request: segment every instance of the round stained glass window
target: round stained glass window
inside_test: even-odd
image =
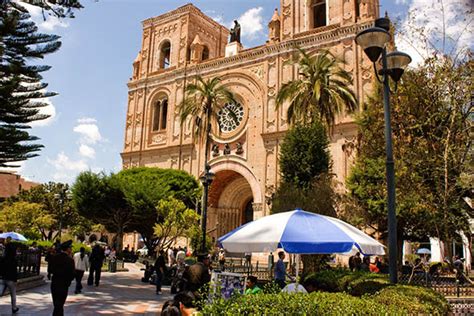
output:
[[[228,133],[234,131],[241,123],[244,117],[244,110],[243,106],[239,103],[227,103],[218,113],[218,119],[221,132]]]

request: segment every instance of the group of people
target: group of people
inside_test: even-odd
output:
[[[85,272],[89,270],[89,274],[87,282],[88,286],[99,286],[103,262],[105,258],[105,254],[103,249],[100,245],[96,244],[93,248],[90,256],[87,255],[84,247],[81,247],[79,252],[73,255],[72,250],[72,241],[70,240],[59,245],[59,252],[49,258],[48,265],[48,274],[51,275],[51,290],[54,308],[53,315],[64,315],[64,305],[68,295],[68,290],[74,278],[76,282],[75,293],[78,294],[83,290],[82,281]]]
[[[349,269],[352,271],[362,271],[376,273],[387,273],[387,265],[383,262],[381,258],[375,257],[373,263],[370,256],[365,256],[364,255],[362,259],[360,252],[358,252],[349,258]]]

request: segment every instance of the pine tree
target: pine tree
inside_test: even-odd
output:
[[[30,15],[22,7],[5,1],[0,7],[0,167],[12,167],[9,163],[21,161],[37,156],[37,152],[44,146],[34,143],[38,138],[30,134],[28,130],[32,122],[47,119],[49,115],[41,114],[40,109],[47,106],[43,99],[57,94],[46,91],[47,83],[42,82],[41,73],[49,70],[51,66],[31,64],[36,59],[41,59],[46,55],[57,51],[62,44],[58,40],[60,36],[37,33],[38,29],[34,22],[30,20]]]

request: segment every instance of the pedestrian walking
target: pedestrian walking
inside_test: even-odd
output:
[[[75,294],[80,294],[83,287],[82,284],[82,279],[85,271],[88,271],[89,267],[89,259],[86,253],[85,252],[85,248],[81,247],[79,253],[78,251],[75,255],[74,253],[75,273],[75,279],[76,283]]]
[[[16,296],[17,272],[16,249],[15,244],[8,243],[4,250],[4,254],[3,258],[0,258],[0,275],[2,279],[0,281],[0,296],[4,295],[7,288],[9,289],[11,298],[11,305],[13,314],[17,313],[19,309],[16,304]]]
[[[161,288],[164,275],[166,267],[165,258],[165,254],[163,250],[160,250],[157,258],[154,265],[157,276],[156,281],[156,294],[160,295],[161,293],[162,295],[162,290]]]
[[[87,285],[92,286],[95,282],[95,286],[99,286],[101,274],[102,265],[105,258],[104,250],[102,248],[99,244],[96,244],[92,250],[89,260],[90,265],[89,266],[90,271],[89,272],[88,280]]]
[[[68,293],[68,289],[74,277],[75,266],[72,257],[72,240],[68,240],[60,245],[60,252],[51,258],[51,275],[52,273],[51,291],[54,307],[53,316],[60,316],[64,315],[64,305],[66,301]]]

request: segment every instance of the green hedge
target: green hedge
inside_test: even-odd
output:
[[[263,294],[239,296],[229,300],[218,299],[212,304],[203,306],[202,315],[415,315],[427,314],[444,315],[448,314],[448,305],[442,297],[430,290],[405,286],[390,286],[375,295],[365,295],[361,297],[355,297],[345,293],[314,292],[310,294],[288,294],[284,293],[276,294]]]
[[[221,299],[216,300],[213,304],[204,306],[203,315],[331,315],[447,315],[449,311],[449,304],[443,296],[430,289],[420,287],[401,285],[390,286],[387,275],[362,272],[351,272],[347,270],[337,269],[339,270],[328,270],[308,275],[305,280],[310,279],[315,282],[321,292],[316,292],[309,294],[296,294],[276,293],[265,288],[265,294],[245,296],[238,296],[226,301]]]
[[[311,274],[306,276],[304,280],[312,279],[320,290],[328,292],[346,292],[355,296],[360,296],[366,294],[372,294],[377,292],[389,285],[388,275],[363,272],[353,272],[342,269],[338,269],[334,270],[326,270]]]
[[[31,246],[33,242],[36,242],[38,247],[42,249],[46,250],[53,246],[53,242],[51,241],[37,240],[29,240],[25,242],[13,242],[21,249],[26,249],[30,246]],[[73,242],[72,249],[73,253],[79,252],[80,248],[84,247],[86,251],[86,253],[90,253],[92,251],[91,250],[90,246],[81,243]]]

